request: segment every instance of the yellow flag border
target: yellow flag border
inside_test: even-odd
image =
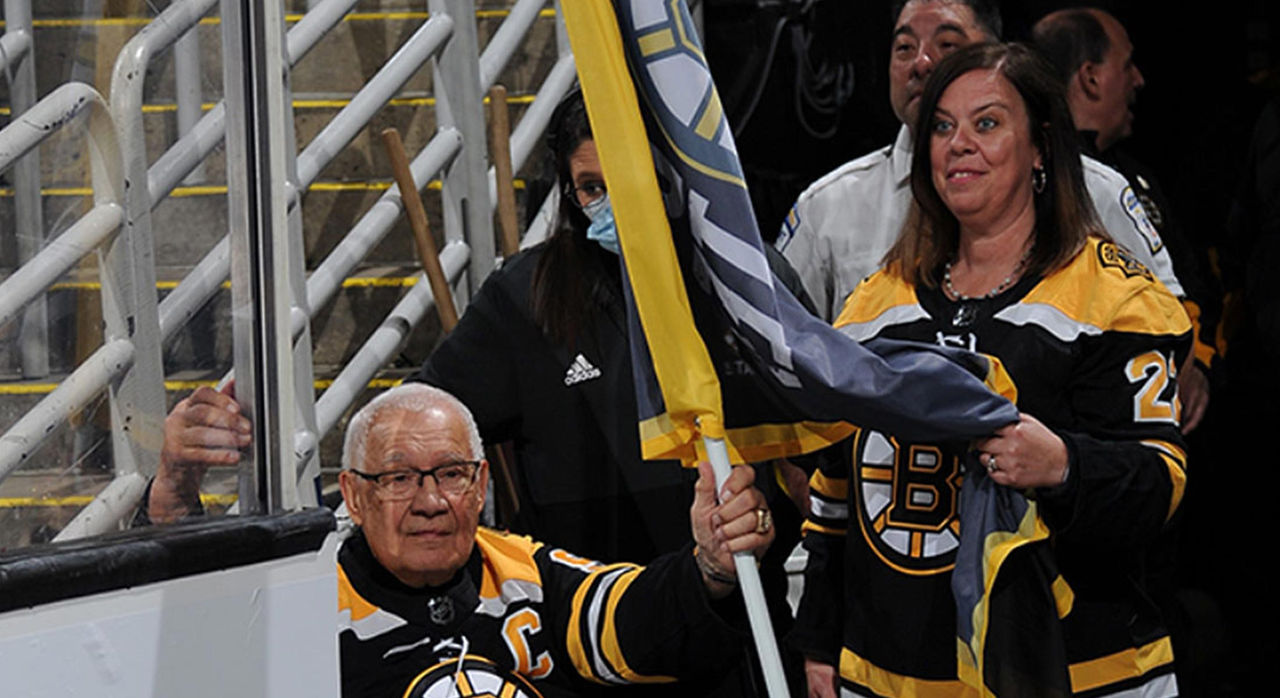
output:
[[[612,4],[595,0],[563,0],[562,10],[613,210],[637,309],[645,332],[654,369],[666,407],[665,417],[675,429],[671,440],[697,435],[725,439],[720,385],[709,354],[696,329],[659,188],[648,141]]]

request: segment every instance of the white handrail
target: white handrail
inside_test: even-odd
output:
[[[123,192],[121,159],[112,122],[104,100],[94,89],[82,83],[68,83],[58,88],[0,132],[0,171],[8,166],[87,110],[90,115],[88,135],[95,207],[42,252],[0,284],[0,322],[12,317],[89,251],[106,240],[118,229],[123,214],[119,202]],[[0,481],[25,460],[69,414],[82,408],[92,397],[133,363],[134,345],[125,337],[108,342],[0,438]],[[126,460],[125,472],[137,471],[126,466],[134,462]]]
[[[113,406],[113,416],[129,418],[125,436],[113,435],[118,477],[57,536],[61,540],[109,530],[134,507],[156,462],[164,406],[158,348],[204,304],[227,278],[229,251],[225,237],[161,304],[156,304],[150,213],[225,138],[226,113],[222,102],[205,114],[148,168],[142,119],[143,83],[151,60],[190,32],[218,0],[177,0],[129,41],[116,60],[109,105],[93,92],[78,109],[90,109],[90,131],[111,137],[89,139],[96,206],[0,285],[0,323],[17,316],[25,299],[47,288],[88,252],[104,245],[102,270],[106,341],[96,352],[0,439],[0,479],[24,462],[53,427],[84,406],[106,385],[129,405],[123,412]],[[304,190],[427,59],[438,57],[435,83],[438,131],[410,165],[419,190],[438,174],[445,183],[446,244],[440,256],[449,278],[456,281],[468,268],[482,276],[493,263],[491,223],[483,213],[491,210],[480,101],[540,14],[547,0],[518,0],[481,55],[475,49],[475,14],[473,0],[430,0],[431,17],[297,156],[297,191]],[[434,302],[423,284],[411,289],[316,403],[318,433],[297,442],[300,450],[313,451],[318,437],[328,432]],[[305,310],[322,310],[348,276],[390,230],[401,212],[400,192],[393,186],[371,207],[307,280]],[[531,154],[555,104],[574,82],[572,57],[561,56],[511,136],[514,165],[518,169]],[[286,33],[290,66],[308,52],[359,0],[321,0]],[[0,167],[35,147],[34,134],[17,135],[32,124],[51,120],[43,112],[32,111],[0,133]],[[30,33],[11,23],[0,43],[0,63],[30,51]],[[85,95],[86,85],[65,85],[49,96]],[[306,311],[290,314],[294,335],[306,326]]]

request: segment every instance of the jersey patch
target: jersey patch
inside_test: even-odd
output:
[[[1130,186],[1125,186],[1121,193],[1121,203],[1123,209],[1128,216],[1138,232],[1145,241],[1153,255],[1162,249],[1163,243],[1157,230],[1150,220],[1138,197]]]
[[[1100,264],[1105,268],[1117,268],[1127,277],[1141,276],[1154,282],[1154,276],[1139,260],[1123,249],[1111,242],[1102,242],[1097,248]]]
[[[793,205],[785,219],[774,245],[777,252],[783,252],[794,237],[800,223],[800,217],[798,211],[797,206]]]
[[[945,449],[928,444],[901,444],[893,437],[866,430],[852,442],[852,482],[861,531],[873,550],[890,567],[907,574],[925,575],[946,572],[953,568],[959,541],[958,499],[962,479],[961,458]]]
[[[404,695],[408,698],[436,698],[455,697],[494,698],[541,698],[541,694],[525,679],[519,675],[505,670],[488,660],[473,655],[469,655],[462,659],[455,659],[442,662],[424,671],[415,678]]]

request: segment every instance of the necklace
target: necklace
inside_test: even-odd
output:
[[[948,260],[944,266],[944,286],[947,293],[953,300],[962,301],[988,299],[997,295],[1008,288],[1021,273],[1029,257],[1031,249],[1028,249],[1008,275],[998,284],[986,293],[979,296],[968,296],[957,291],[953,285],[951,275],[953,260]]]

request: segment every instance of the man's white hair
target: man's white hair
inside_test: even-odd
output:
[[[482,442],[474,419],[469,409],[458,399],[446,391],[423,383],[405,383],[388,390],[377,396],[357,412],[350,421],[345,435],[342,461],[342,469],[349,469],[364,464],[369,433],[383,414],[396,412],[425,412],[431,409],[440,408],[453,411],[456,416],[462,419],[468,437],[471,459],[479,460],[484,458]]]

